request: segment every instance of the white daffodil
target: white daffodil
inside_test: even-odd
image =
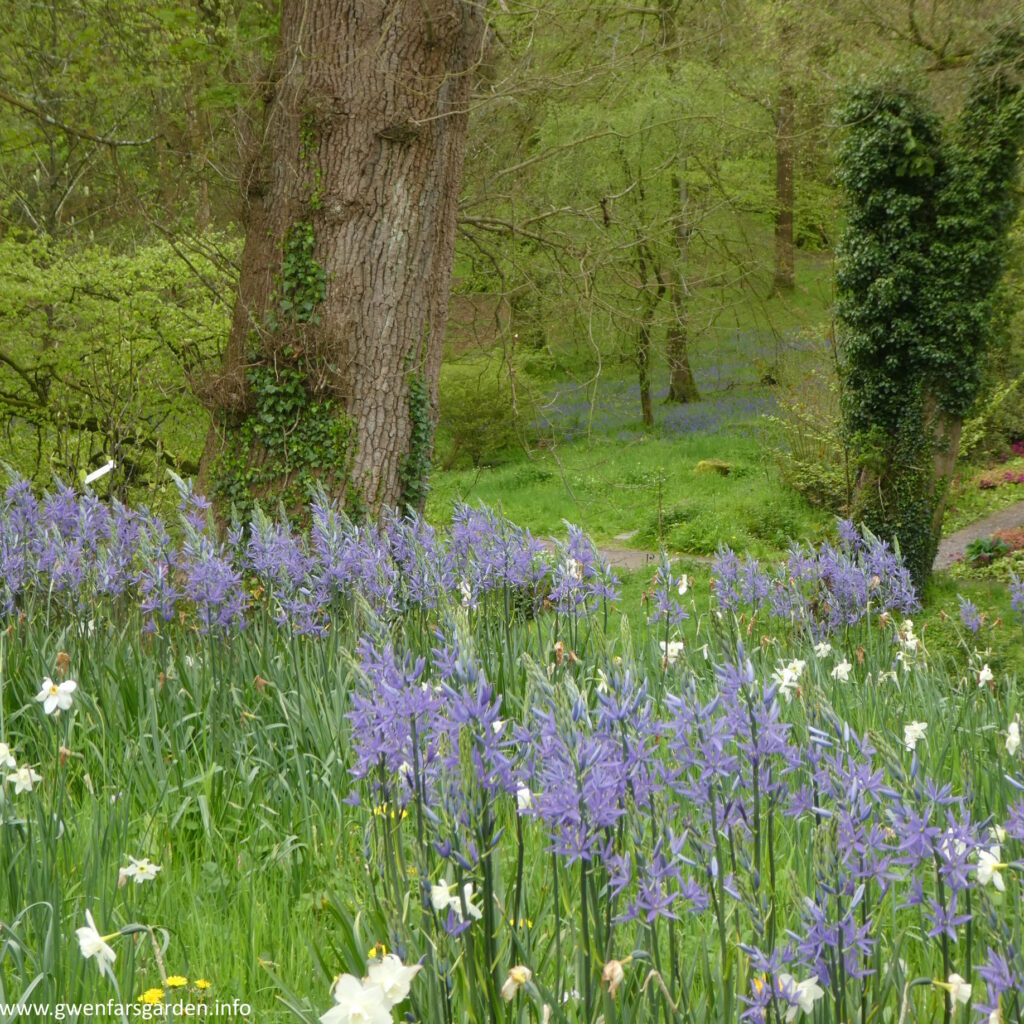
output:
[[[349,973],[337,978],[332,988],[332,993],[336,1004],[319,1018],[322,1024],[391,1024],[392,1020],[391,1008],[382,989],[378,986],[362,981]]]
[[[533,795],[530,789],[524,785],[520,784],[517,788],[516,792],[517,806],[519,812],[523,812],[532,809],[533,803]]]
[[[153,880],[162,867],[151,863],[148,858],[137,859],[129,856],[130,865],[119,870],[119,884],[124,884],[129,878],[138,884]]]
[[[990,684],[994,681],[994,676],[987,662],[978,673],[978,684],[980,688]]]
[[[1005,892],[1005,883],[1000,872],[1009,865],[1000,861],[1001,851],[1000,846],[996,845],[986,850],[981,850],[978,854],[977,877],[982,886],[990,884],[999,892]]]
[[[800,662],[791,662],[787,665],[781,665],[773,672],[772,679],[777,686],[780,694],[787,702],[792,701],[792,697],[798,688],[798,679],[804,663]],[[800,666],[800,671],[796,670],[795,666]]]
[[[832,678],[840,682],[847,682],[849,678],[853,665],[844,659],[840,662],[832,669],[831,674]]]
[[[7,743],[0,742],[0,768],[16,768],[17,763],[10,748]]]
[[[76,936],[78,940],[82,956],[87,959],[96,958],[100,973],[107,973],[116,959],[116,953],[107,942],[118,935],[102,936],[96,926],[90,911],[86,910],[86,926],[76,929]]]
[[[682,574],[679,579],[677,586],[677,592],[679,596],[684,596],[687,592],[689,588],[689,582],[687,574]]]
[[[565,566],[566,575],[575,580],[582,580],[583,572],[583,568],[580,562],[574,558],[570,557],[566,559]]]
[[[501,989],[501,996],[507,1001],[511,1001],[515,996],[521,987],[522,987],[532,979],[532,971],[527,967],[523,965],[515,965],[509,969],[508,975]]]
[[[41,781],[42,777],[29,766],[25,765],[6,776],[6,781],[14,784],[14,794],[18,795],[24,792],[29,792],[33,790],[35,784]]]
[[[923,739],[929,723],[917,721],[912,721],[904,726],[904,742],[908,751],[914,751],[918,742]]]
[[[62,710],[65,711],[70,709],[72,705],[74,692],[77,688],[77,682],[71,678],[59,684],[54,683],[52,679],[45,677],[41,685],[41,689],[34,699],[38,702],[42,703],[44,712],[49,715]]]
[[[825,658],[831,653],[832,649],[831,644],[823,640],[814,646],[814,652],[817,658]]]
[[[809,1015],[813,1012],[814,1003],[824,995],[824,990],[819,986],[817,976],[799,982],[791,975],[787,973],[781,973],[778,977],[778,982],[780,993],[788,993],[791,997],[795,995],[796,1004],[788,1007],[785,1014],[786,1024],[792,1024],[800,1010]]]
[[[430,896],[432,908],[437,912],[441,912],[447,909],[449,905],[451,897],[451,887],[442,876],[438,884],[431,885],[430,890]]]
[[[1015,719],[1010,722],[1007,730],[1006,745],[1006,751],[1008,755],[1012,757],[1019,748],[1021,741],[1019,721]]]
[[[471,902],[474,892],[472,883],[464,883],[462,891],[462,898],[451,890],[456,888],[455,884],[450,885],[443,877],[437,885],[432,885],[430,892],[431,903],[435,911],[442,912],[448,909],[452,910],[459,921],[463,921],[463,897],[466,905],[466,911],[473,919],[478,920],[482,918],[482,910]]]
[[[973,986],[957,973],[951,973],[946,983],[935,979],[933,983],[947,992],[951,1009],[955,1009],[957,1003],[965,1004],[970,1000]]]
[[[422,968],[422,964],[404,965],[396,954],[387,954],[380,961],[369,963],[368,970],[367,985],[380,988],[390,1008],[401,1002],[408,996],[412,980]]]
[[[663,655],[663,660],[668,664],[672,664],[676,662],[685,649],[685,645],[683,641],[669,641],[668,643],[660,640],[659,645]]]
[[[468,580],[463,579],[459,586],[461,598],[461,602],[464,607],[469,607],[472,602],[472,588]]]

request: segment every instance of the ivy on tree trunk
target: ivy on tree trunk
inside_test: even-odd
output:
[[[984,354],[991,334],[993,296],[1004,266],[1008,231],[1018,208],[1019,147],[1024,139],[1024,100],[1021,89],[1024,66],[1024,39],[1018,31],[1002,31],[976,61],[964,107],[947,132],[918,96],[877,87],[857,92],[841,113],[848,132],[840,154],[840,177],[848,198],[849,224],[840,252],[838,310],[844,326],[841,343],[846,384],[844,418],[860,466],[854,513],[879,535],[897,541],[918,586],[928,579],[940,537],[945,498],[955,467],[962,422],[979,392]]]
[[[221,504],[282,498],[300,504],[314,477],[337,499],[373,512],[385,505],[424,501],[436,417],[442,336],[446,320],[472,76],[484,43],[486,3],[467,0],[430,0],[398,5],[379,0],[283,0],[279,48],[268,88],[264,127],[244,176],[247,222],[238,296],[222,374],[207,389],[214,416],[203,459],[202,479]],[[318,429],[325,417],[339,425],[334,430]]]

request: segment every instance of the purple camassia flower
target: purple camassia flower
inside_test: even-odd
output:
[[[443,563],[444,580],[447,589],[460,591],[459,598],[474,607],[485,594],[506,588],[526,588],[533,596],[534,612],[538,609],[541,583],[549,570],[544,558],[544,547],[529,531],[512,524],[491,510],[459,504],[454,508],[449,541]],[[468,587],[468,597],[461,592],[464,584]]]
[[[654,611],[648,620],[649,624],[664,622],[669,629],[690,617],[679,601],[680,589],[684,577],[673,575],[667,559],[664,555],[656,575],[653,595]]]
[[[973,634],[977,634],[980,629],[982,622],[981,616],[977,608],[971,600],[966,598],[958,594],[959,609],[959,613],[962,624]]]
[[[559,612],[574,615],[595,610],[602,601],[610,603],[618,599],[617,578],[605,559],[598,554],[592,543],[579,527],[567,523],[568,538],[565,544],[559,546],[559,560],[552,573],[553,586],[549,598]]]
[[[244,626],[246,599],[242,586],[242,578],[223,549],[204,533],[186,538],[178,558],[178,565],[185,577],[182,589],[183,596],[194,604],[199,618],[201,631],[205,633],[215,629],[240,629]]]
[[[839,545],[824,543],[817,548],[796,545],[790,550],[787,562],[773,574],[762,569],[755,559],[740,559],[728,548],[720,548],[713,562],[714,596],[720,610],[734,612],[745,605],[755,612],[767,605],[773,615],[787,621],[797,618],[804,619],[816,639],[860,622],[870,609],[909,613],[920,607],[907,570],[888,544],[867,534],[860,536],[850,522],[839,523]]]
[[[1013,970],[1011,961],[1019,959],[1019,955],[1011,945],[1008,950],[1010,955],[1009,959],[993,949],[989,950],[986,962],[975,968],[977,975],[988,986],[984,1002],[975,996],[974,1009],[984,1015],[991,1015],[1000,1009],[1000,998],[1008,994],[1018,993],[1024,990],[1024,974]]]
[[[1024,624],[1024,580],[1018,578],[1015,574],[1011,573],[1010,582],[1011,607],[1013,611],[1017,613]]]

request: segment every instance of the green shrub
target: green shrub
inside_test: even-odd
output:
[[[528,411],[533,407],[521,393],[515,395],[506,377],[498,377],[493,364],[477,365],[451,365],[443,368],[440,385],[440,414],[436,439],[436,463],[446,470],[499,465],[507,461],[521,445],[522,430],[529,421]]]
[[[823,341],[809,352],[805,349],[782,356],[777,366],[776,412],[766,418],[761,433],[762,449],[766,457],[776,464],[784,482],[814,505],[835,513],[843,513],[849,506],[852,480],[850,453],[843,433],[840,400],[840,382],[831,345]]]

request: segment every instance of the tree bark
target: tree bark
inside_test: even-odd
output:
[[[278,368],[285,359],[302,368],[310,395],[327,400],[352,422],[354,444],[344,467],[330,467],[322,475],[335,499],[353,498],[371,512],[403,501],[403,469],[417,440],[409,386],[418,375],[429,401],[429,438],[436,422],[442,338],[447,312],[472,75],[485,39],[485,2],[462,0],[283,0],[280,41],[267,99],[264,130],[244,180],[247,220],[239,288],[223,369],[206,396],[215,414],[204,453],[200,482],[215,494],[219,456],[252,408],[247,372],[255,363]],[[283,250],[296,224],[313,226],[315,262],[322,268],[325,293],[306,320],[281,330]],[[290,480],[287,468],[281,475],[281,488]]]
[[[699,393],[689,360],[688,343],[689,310],[687,305],[688,293],[686,274],[690,240],[693,230],[690,201],[685,182],[677,175],[672,175],[673,190],[678,199],[679,207],[674,226],[674,235],[677,259],[669,262],[668,285],[673,313],[673,318],[668,327],[666,339],[666,353],[670,376],[667,403],[683,403],[700,401]]]
[[[776,181],[775,246],[773,293],[792,290],[795,284],[794,265],[794,141],[793,137],[795,100],[793,86],[789,80],[784,79],[780,86],[775,119]]]
[[[650,368],[651,331],[649,322],[646,318],[637,325],[636,358],[638,370],[638,380],[640,395],[642,422],[645,429],[651,429],[654,424],[654,417],[651,393]]]

